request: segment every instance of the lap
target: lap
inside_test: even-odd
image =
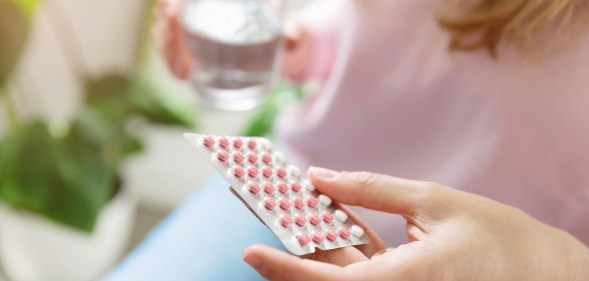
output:
[[[199,188],[183,203],[177,208],[147,236],[145,240],[135,249],[115,268],[105,276],[104,281],[131,280],[263,280],[257,273],[247,266],[241,259],[243,250],[248,246],[255,243],[263,243],[282,248],[281,244],[265,226],[258,221],[240,201],[232,195],[228,189],[228,185],[220,176],[216,176]]]

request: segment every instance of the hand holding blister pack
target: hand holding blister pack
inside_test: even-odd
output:
[[[266,225],[291,253],[298,255],[314,253],[316,248],[326,250],[369,243],[368,238],[363,229],[349,218],[348,214],[327,196],[318,192],[297,166],[290,165],[283,153],[273,150],[270,140],[263,138],[212,136],[185,133],[184,137],[198,150],[229,183],[234,192],[261,221]]]

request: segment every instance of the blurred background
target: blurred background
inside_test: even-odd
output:
[[[181,137],[183,132],[192,131],[229,135],[244,134],[269,135],[273,117],[280,106],[271,100],[252,110],[233,112],[212,109],[199,105],[191,86],[174,78],[153,46],[150,30],[153,19],[153,0],[0,0],[0,266],[0,280],[12,280],[6,276],[16,276],[15,280],[37,280],[36,276],[59,276],[77,274],[81,276],[99,276],[111,267],[144,238],[149,231],[214,171],[197,157],[193,148]],[[282,84],[272,95],[290,94],[301,90]],[[291,10],[309,1],[290,1]],[[78,266],[72,270],[72,261]]]

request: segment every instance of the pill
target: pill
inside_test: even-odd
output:
[[[280,178],[284,179],[287,175],[287,171],[283,168],[280,167],[276,169],[276,175]]]
[[[259,142],[260,147],[264,150],[270,150],[270,149],[272,145],[270,141],[266,139],[260,139]]]
[[[206,148],[211,149],[214,147],[215,141],[213,137],[209,136],[205,136],[203,137],[202,138],[202,143]]]
[[[233,161],[238,164],[242,164],[244,160],[244,156],[241,152],[237,151],[235,151],[234,153],[233,151],[232,157]]]
[[[219,147],[223,148],[224,149],[228,148],[230,144],[228,139],[224,137],[220,137],[218,141]]]
[[[292,218],[290,216],[286,215],[285,215],[280,218],[280,223],[284,228],[285,226],[285,228],[290,226],[292,222]]]
[[[280,193],[281,192],[282,194],[286,194],[287,193],[289,188],[288,189],[288,185],[285,182],[281,181],[276,184],[276,185]]]
[[[340,210],[336,210],[334,213],[334,215],[338,220],[343,222],[347,220],[348,217],[346,213]]]
[[[338,235],[337,233],[331,230],[327,230],[325,233],[325,237],[330,241],[335,241],[337,239]]]
[[[311,237],[312,241],[318,244],[320,244],[324,239],[323,235],[322,235],[319,233],[316,232],[311,235]]]
[[[316,189],[312,184],[307,181],[305,181],[304,186],[307,190],[312,191],[314,191]]]
[[[263,163],[270,165],[272,162],[272,156],[268,153],[264,153],[261,158]]]
[[[239,166],[235,166],[230,170],[230,174],[234,177],[239,179],[243,179],[245,172],[243,168]]]
[[[307,235],[303,233],[300,233],[296,235],[296,238],[301,245],[304,246],[308,244],[311,240],[310,239]]]
[[[258,169],[255,167],[248,167],[247,169],[247,173],[249,177],[254,179],[257,178],[257,177],[259,173]]]
[[[264,208],[266,208],[266,209],[271,211],[272,210],[275,208],[275,204],[274,200],[273,200],[269,198],[268,198],[263,201]]]
[[[259,185],[256,183],[249,183],[247,187],[249,192],[256,195],[257,194],[259,193],[260,189]]]
[[[301,215],[297,215],[295,218],[295,223],[299,226],[304,226],[306,224],[306,220],[305,217]]]
[[[364,234],[364,230],[360,227],[356,225],[355,225],[351,227],[350,232],[355,236],[360,237]]]
[[[299,168],[293,165],[289,165],[287,168],[288,174],[289,174],[295,177],[300,177],[301,173]]]
[[[302,199],[298,197],[297,197],[293,199],[293,203],[295,207],[295,208],[300,209],[302,209],[304,206],[305,205]]]
[[[284,154],[283,154],[280,152],[274,152],[273,154],[273,158],[279,163],[281,164],[285,162],[285,158]]]
[[[311,214],[308,219],[308,221],[312,224],[316,226],[321,222],[321,220],[317,215]]]
[[[313,208],[317,205],[318,201],[317,201],[316,197],[312,196],[309,196],[306,200],[307,205],[312,208]]]
[[[291,204],[287,199],[283,198],[279,201],[279,204],[280,208],[284,210],[288,210],[291,206]]]
[[[229,154],[225,151],[220,151],[216,153],[216,157],[220,162],[225,163],[226,163],[229,158]]]
[[[333,217],[331,213],[327,211],[323,213],[322,216],[323,221],[328,224],[332,222],[333,221]]]
[[[300,183],[299,182],[295,180],[290,183],[290,189],[294,192],[299,192],[301,189],[302,188]]]
[[[269,179],[272,178],[273,172],[272,168],[271,168],[267,166],[266,166],[262,168],[262,174],[265,178]]]
[[[269,182],[265,182],[263,185],[263,190],[268,194],[273,194],[275,190],[274,186]]]
[[[343,238],[343,239],[347,239],[350,235],[349,231],[346,227],[343,227],[339,228],[338,232],[339,236]]]
[[[247,154],[247,158],[248,162],[253,163],[251,164],[255,164],[258,160],[258,158],[257,154],[253,153],[252,154],[251,152]]]
[[[253,139],[249,139],[247,142],[247,145],[250,150],[255,150],[257,146],[257,142]]]
[[[321,194],[323,195],[319,195],[318,199],[320,203],[326,206],[329,206],[332,202],[331,198],[328,197],[328,196]]]
[[[243,145],[243,141],[239,138],[234,138],[232,142],[233,147],[236,149],[241,149],[241,148]]]

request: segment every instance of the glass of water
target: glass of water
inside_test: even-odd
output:
[[[184,0],[181,21],[187,45],[195,61],[195,65],[190,79],[200,98],[207,104],[213,107],[226,110],[243,110],[250,109],[256,106],[267,96],[279,77],[280,53],[282,42],[282,27],[285,11],[285,0]]]

